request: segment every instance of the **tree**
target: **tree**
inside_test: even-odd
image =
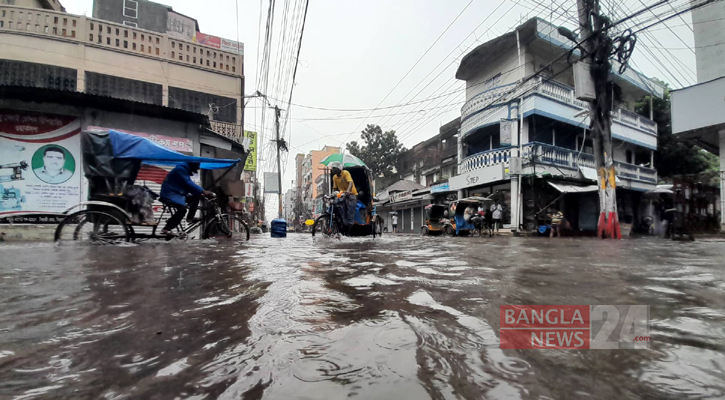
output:
[[[658,147],[654,158],[659,177],[666,178],[682,174],[695,174],[707,172],[713,168],[719,161],[716,156],[690,142],[683,140],[672,134],[671,113],[671,101],[668,84],[658,80],[665,88],[663,99],[653,98],[653,119],[657,123]],[[650,118],[650,99],[647,95],[639,102],[635,104],[635,110],[638,114]]]
[[[386,180],[394,177],[399,157],[406,149],[399,141],[394,130],[383,132],[379,125],[368,124],[366,128],[361,132],[364,145],[360,145],[357,141],[353,141],[347,144],[346,148],[349,153],[356,156],[365,162],[367,166],[371,169],[375,177],[383,176]]]

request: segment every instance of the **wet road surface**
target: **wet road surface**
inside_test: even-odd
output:
[[[0,399],[263,399],[467,399],[490,398],[555,399],[642,399],[725,398],[725,241],[716,240],[681,243],[653,240],[629,240],[613,242],[511,238],[423,238],[411,236],[314,241],[309,235],[293,234],[281,241],[258,235],[246,244],[208,242],[143,244],[129,247],[56,248],[48,244],[0,244]],[[498,350],[499,306],[503,304],[650,304],[652,342],[650,350]]]

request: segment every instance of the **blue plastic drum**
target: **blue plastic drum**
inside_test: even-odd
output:
[[[271,223],[271,237],[277,237],[279,238],[286,237],[287,229],[287,224],[286,220],[282,219],[274,219]]]

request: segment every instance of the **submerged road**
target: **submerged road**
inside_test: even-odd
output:
[[[119,247],[57,248],[49,244],[0,244],[0,399],[425,399],[529,398],[644,399],[725,398],[725,241],[714,240],[685,243],[642,239],[613,242],[577,239],[499,238],[428,238],[388,235],[380,239],[313,240],[309,235],[293,234],[282,240],[255,235],[248,244],[205,242],[145,244]],[[650,350],[499,350],[499,306],[504,304],[650,304]]]

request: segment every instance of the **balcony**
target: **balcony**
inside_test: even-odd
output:
[[[538,112],[544,115],[554,115],[575,125],[584,126],[589,126],[588,117],[583,119],[573,117],[579,112],[588,108],[588,103],[575,99],[574,88],[538,77],[521,86],[517,83],[498,87],[479,94],[465,103],[462,109],[462,122],[461,131],[464,135],[482,126],[498,123],[500,119],[509,117],[509,113],[506,103],[518,98],[525,98],[520,111],[525,115]],[[645,144],[656,149],[657,124],[653,121],[627,110],[619,108],[612,112],[613,125],[612,129],[615,137],[622,140]],[[528,101],[532,97],[540,97],[539,101]]]
[[[236,76],[242,76],[243,54],[231,53],[193,42],[171,38],[163,34],[105,21],[55,11],[2,5],[0,9],[0,33],[9,33],[42,37],[49,39],[86,45],[145,57]]]
[[[594,168],[595,164],[594,155],[546,144],[534,142],[521,146],[521,156],[525,167],[532,164],[549,165],[561,168],[565,168],[575,171],[578,176],[579,167]],[[509,164],[511,157],[511,148],[500,148],[476,154],[463,159],[460,166],[460,173],[464,174],[478,169],[501,164]],[[634,165],[619,161],[615,161],[616,174],[621,178],[654,184],[658,182],[657,173],[655,169]]]
[[[460,172],[461,174],[485,167],[509,162],[511,155],[511,148],[504,148],[502,149],[495,149],[472,155],[462,160],[460,167]]]

